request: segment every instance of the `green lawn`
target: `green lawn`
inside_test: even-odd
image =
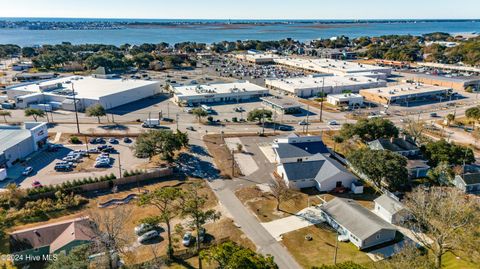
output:
[[[461,259],[457,259],[456,257],[453,253],[449,252],[450,253],[446,253],[443,257],[443,268],[448,269],[476,269],[480,268],[480,265]]]
[[[322,226],[311,226],[285,234],[282,241],[289,251],[304,268],[310,268],[313,266],[319,266],[323,264],[333,264],[333,260],[335,248],[336,234],[331,230]],[[369,257],[365,253],[360,251],[352,244],[339,242],[339,246],[337,254],[337,262],[353,261],[366,267],[371,268],[373,263]],[[305,240],[307,233],[312,236],[313,240],[309,241]]]

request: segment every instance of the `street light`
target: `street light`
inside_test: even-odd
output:
[[[72,83],[72,90],[74,106],[76,121],[77,133],[80,134],[79,122],[78,117],[77,107],[76,100],[74,85],[73,81]]]

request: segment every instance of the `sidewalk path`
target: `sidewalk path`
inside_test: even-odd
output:
[[[295,215],[276,220],[270,222],[262,223],[261,224],[277,241],[281,241],[283,234],[304,228],[313,225],[323,222],[323,219],[321,215],[321,211],[316,207],[309,207],[302,210]]]

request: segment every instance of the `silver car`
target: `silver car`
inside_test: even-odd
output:
[[[158,231],[153,230],[148,232],[147,232],[139,237],[138,237],[137,241],[138,243],[142,243],[149,240],[159,237],[159,235]]]

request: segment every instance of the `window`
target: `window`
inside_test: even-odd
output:
[[[380,239],[381,235],[379,234],[377,234],[376,237],[376,239]]]
[[[302,158],[298,158],[297,161],[298,162],[302,162],[304,160]]]

